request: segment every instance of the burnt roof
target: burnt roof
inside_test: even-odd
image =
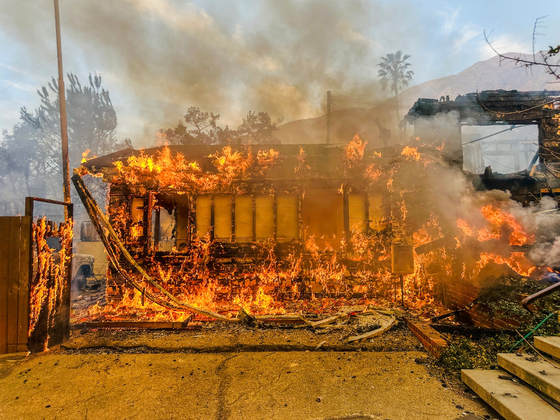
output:
[[[528,91],[506,90],[488,90],[480,92],[459,95],[454,101],[447,98],[434,99],[422,98],[418,99],[404,118],[411,124],[418,118],[425,117],[432,117],[438,114],[443,114],[455,111],[459,120],[465,124],[480,125],[490,125],[502,122],[513,124],[535,124],[535,119],[555,116],[559,113],[557,109],[543,109],[542,106],[553,101],[557,101],[560,97],[560,91]]]
[[[133,156],[138,156],[142,154],[153,156],[167,148],[174,154],[181,153],[187,161],[196,161],[203,171],[215,171],[212,155],[222,151],[225,145],[170,145],[136,150],[130,148],[103,156],[94,158],[82,163],[82,167],[93,173],[103,173],[112,172],[118,160],[126,164],[127,159]],[[330,170],[337,170],[330,164],[338,161],[344,154],[346,144],[244,144],[240,145],[231,145],[232,152],[238,151],[246,153],[249,149],[255,156],[259,150],[266,151],[273,149],[278,152],[281,159],[296,160],[301,148],[304,150],[306,158],[320,163],[320,166],[326,167]],[[399,146],[387,147],[381,149],[372,147],[367,144],[365,148],[365,155],[374,151],[380,152],[389,159],[397,158],[400,154]],[[446,157],[438,153],[440,159]],[[419,145],[419,150],[425,148]],[[435,153],[432,149],[430,154]]]
[[[206,160],[210,159],[209,156],[222,150],[226,145],[171,145],[140,149],[134,149],[130,148],[119,151],[103,156],[90,159],[81,165],[90,171],[96,172],[103,168],[112,168],[117,161],[126,162],[127,159],[133,156],[138,156],[142,153],[149,155],[154,155],[162,151],[166,147],[171,150],[172,154],[180,153],[184,155],[185,159],[202,163]],[[243,144],[241,145],[231,145],[232,151],[236,151],[245,152],[250,149],[254,152],[273,149],[279,152],[283,156],[295,156],[299,154],[301,146],[309,155],[322,155],[333,154],[337,155],[343,152],[345,145],[337,144],[253,144]]]

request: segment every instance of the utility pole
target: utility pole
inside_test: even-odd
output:
[[[331,91],[327,91],[327,129],[326,140],[326,144],[330,144],[331,138],[331,118],[332,104],[332,100]]]
[[[68,144],[67,120],[66,109],[65,90],[62,60],[61,37],[60,31],[59,0],[54,0],[56,36],[57,46],[58,70],[58,88],[59,100],[60,120],[62,155],[63,179],[63,186],[64,200],[67,204],[71,202],[70,189],[69,163]],[[67,206],[65,206],[65,222],[68,222],[69,216],[67,210]]]

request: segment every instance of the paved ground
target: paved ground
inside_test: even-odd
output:
[[[0,356],[0,419],[181,419],[343,419],[410,420],[414,419],[447,420],[463,418],[468,411],[487,418],[495,416],[484,403],[452,388],[429,372],[426,364],[417,362],[426,358],[426,352],[410,351],[384,352],[302,352],[174,353],[104,353],[100,347],[95,353],[70,354],[60,351],[25,357]]]

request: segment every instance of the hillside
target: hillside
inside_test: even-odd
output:
[[[560,89],[560,83],[556,83],[554,78],[546,72],[544,67],[535,67],[528,69],[517,66],[512,61],[502,61],[497,57],[476,63],[459,74],[432,80],[409,88],[399,95],[399,106],[401,118],[405,115],[418,98],[431,98],[438,99],[442,96],[448,95],[453,100],[459,95],[479,91],[496,89],[528,91],[535,90],[551,90]],[[369,142],[381,146],[378,136],[379,131],[375,123],[376,117],[386,127],[392,129],[392,141],[396,141],[397,126],[394,105],[394,97],[372,108],[356,108],[336,110],[333,114],[332,133],[333,142],[346,142],[356,133]],[[316,118],[294,121],[283,124],[275,135],[282,143],[321,143],[325,141],[326,135],[326,115]],[[515,53],[508,53],[507,56],[518,56],[529,59],[533,57]],[[407,134],[411,134],[410,128]]]

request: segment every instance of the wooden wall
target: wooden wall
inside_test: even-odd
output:
[[[30,260],[31,224],[31,218],[26,216],[22,217],[0,217],[0,354],[8,353],[28,351],[29,299]]]

